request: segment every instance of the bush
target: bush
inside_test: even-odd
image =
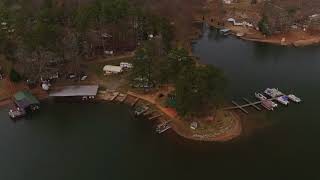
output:
[[[261,32],[266,35],[271,35],[272,33],[269,26],[267,18],[265,16],[259,21],[258,26]]]
[[[10,80],[13,82],[18,82],[22,80],[20,79],[22,79],[20,74],[13,69],[10,71]]]

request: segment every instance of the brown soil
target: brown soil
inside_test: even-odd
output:
[[[228,141],[240,136],[242,131],[241,118],[236,114],[229,111],[231,118],[231,122],[224,126],[225,130],[224,131],[220,131],[215,128],[207,127],[206,130],[190,130],[190,122],[187,121],[178,116],[177,112],[174,109],[165,107],[162,105],[158,99],[160,93],[166,95],[174,89],[171,87],[165,87],[154,93],[144,94],[136,93],[132,92],[128,92],[128,95],[132,96],[137,97],[153,105],[165,115],[172,120],[171,124],[174,131],[179,135],[185,138],[193,140],[202,141],[212,141],[221,142]],[[214,126],[218,121],[222,122],[226,120],[219,117],[215,120],[208,123]],[[200,122],[206,120],[207,118],[198,119],[196,120]]]

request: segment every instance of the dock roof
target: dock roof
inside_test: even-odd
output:
[[[51,91],[49,94],[50,97],[68,97],[85,96],[96,96],[98,91],[99,86],[97,85],[76,85],[74,86],[66,86],[59,88],[56,90]]]
[[[40,104],[40,102],[28,91],[21,91],[17,93],[14,96],[14,100],[17,106],[19,106],[21,108],[26,108],[30,106],[31,105]]]

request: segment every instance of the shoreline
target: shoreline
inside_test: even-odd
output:
[[[160,112],[164,115],[172,120],[172,129],[175,133],[177,135],[181,137],[189,140],[207,142],[226,142],[234,139],[241,136],[242,132],[242,128],[241,119],[236,113],[232,112],[232,115],[235,116],[235,120],[232,127],[231,128],[226,130],[225,132],[213,135],[201,133],[189,133],[193,131],[186,132],[186,128],[184,124],[185,122],[182,120],[176,115],[174,115],[170,113],[166,110],[167,108],[161,106],[157,103],[156,102],[146,98],[141,95],[135,93],[128,91],[130,92],[124,93],[128,96],[129,96],[133,97],[148,103],[153,106]],[[99,102],[114,103],[119,101],[114,101],[103,97],[105,97],[104,95],[98,94],[94,100],[95,100]],[[0,108],[3,109],[8,106],[12,103],[11,98],[7,98],[0,101]],[[49,96],[45,96],[37,94],[34,94],[41,102],[49,100]],[[189,128],[190,130],[190,127],[186,127]],[[121,102],[124,103],[126,102]]]
[[[184,121],[177,116],[179,115],[175,115],[169,112],[168,108],[163,107],[156,102],[156,101],[150,99],[150,98],[128,91],[127,95],[135,97],[143,100],[151,104],[168,117],[172,120],[173,120],[172,127],[172,128],[176,134],[186,139],[198,141],[209,142],[224,142],[229,141],[241,136],[242,132],[242,126],[241,119],[236,113],[232,112],[231,113],[234,118],[234,122],[232,127],[224,132],[222,133],[213,135],[193,132],[192,129],[190,132],[190,127],[183,124],[187,121]]]
[[[229,29],[231,30],[231,34],[237,36],[237,33],[244,33],[244,36],[238,38],[246,41],[253,42],[261,43],[265,43],[273,45],[285,46],[302,47],[317,45],[320,45],[320,35],[314,35],[310,33],[302,31],[290,31],[286,33],[282,34],[272,35],[267,37],[262,34],[261,32],[251,28],[248,28],[240,26],[234,26],[230,24],[226,23],[226,25],[220,25],[219,26],[217,22],[212,22],[206,19],[201,21],[204,23],[208,24],[208,26],[213,27],[219,29]],[[201,35],[201,31],[200,34],[198,35]],[[285,41],[282,40],[284,39]]]

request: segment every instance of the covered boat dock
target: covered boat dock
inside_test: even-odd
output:
[[[22,109],[26,109],[32,106],[36,106],[40,104],[40,102],[28,91],[21,91],[17,93],[14,96],[14,102],[16,105],[18,107]]]
[[[51,91],[49,94],[50,97],[82,97],[89,96],[87,97],[93,96],[94,97],[97,95],[99,86],[97,85],[76,85],[72,86],[67,86],[61,87]]]

